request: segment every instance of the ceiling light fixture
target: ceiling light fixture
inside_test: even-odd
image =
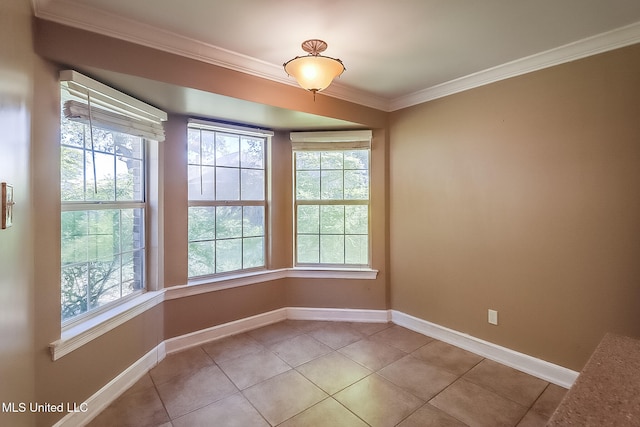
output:
[[[327,43],[321,40],[315,39],[302,42],[302,49],[309,55],[293,58],[284,64],[285,71],[288,75],[293,76],[301,87],[314,93],[314,101],[316,92],[322,91],[331,84],[334,78],[339,76],[344,72],[345,68],[341,60],[321,55],[319,54],[327,49]]]

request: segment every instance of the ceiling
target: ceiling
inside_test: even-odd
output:
[[[318,38],[325,40],[329,45],[325,55],[340,58],[346,66],[346,72],[324,92],[328,95],[387,111],[391,111],[495,81],[608,50],[640,42],[640,0],[305,0],[182,0],[33,0],[35,16],[146,45],[295,86],[295,80],[284,73],[282,63],[303,53],[300,46],[305,39]]]

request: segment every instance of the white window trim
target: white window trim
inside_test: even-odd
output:
[[[326,268],[286,268],[274,270],[266,270],[190,281],[187,285],[176,286],[156,291],[148,291],[126,302],[76,324],[64,330],[60,339],[49,345],[53,361],[57,360],[150,309],[168,300],[177,299],[201,294],[268,282],[273,280],[289,278],[368,280],[373,280],[377,278],[378,270],[363,268],[330,269]]]
[[[369,196],[365,203],[369,208],[369,221],[371,221],[370,211],[371,201],[371,190],[370,186],[371,172],[371,143],[373,136],[373,130],[346,130],[344,131],[323,131],[301,132],[290,132],[290,137],[294,160],[296,151],[354,150],[359,149],[366,149],[369,153],[369,163],[368,167],[369,181]],[[329,264],[320,262],[314,263],[298,263],[297,248],[297,206],[302,205],[309,205],[326,204],[316,200],[296,200],[296,169],[295,165],[292,169],[293,195],[293,232],[294,236],[293,264],[295,269],[302,270],[349,271],[347,270],[370,269],[372,260],[372,245],[371,226],[369,222],[368,239],[368,261],[369,265]],[[334,204],[354,205],[361,204],[362,200],[346,200]]]
[[[145,202],[137,202],[125,203],[117,206],[143,206],[145,210],[145,266],[146,270],[145,287],[140,293],[119,301],[114,301],[112,306],[81,314],[79,319],[71,318],[61,323],[61,338],[50,345],[53,361],[111,330],[163,301],[163,252],[158,249],[162,247],[163,236],[160,231],[163,227],[162,170],[163,165],[160,161],[161,140],[145,140]],[[62,70],[59,75],[60,84],[82,95],[90,95],[99,105],[106,105],[149,122],[159,124],[169,118],[165,112],[77,72],[72,70]],[[69,210],[81,209],[80,204],[75,205]],[[91,209],[90,202],[86,208]]]
[[[193,129],[207,130],[224,133],[237,133],[246,136],[252,136],[265,139],[264,171],[265,177],[264,200],[260,201],[251,201],[239,200],[231,202],[227,201],[207,200],[188,200],[188,208],[199,206],[205,207],[228,206],[263,206],[265,211],[264,222],[264,266],[252,267],[236,270],[229,272],[213,273],[200,276],[188,277],[189,283],[203,283],[221,280],[228,280],[239,275],[250,275],[256,272],[259,273],[269,267],[270,255],[268,249],[269,230],[270,226],[269,221],[269,195],[270,167],[269,161],[272,139],[275,132],[264,129],[250,127],[197,119],[189,118],[187,127]]]

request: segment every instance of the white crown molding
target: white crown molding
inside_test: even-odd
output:
[[[633,24],[558,47],[553,49],[516,60],[466,76],[409,94],[405,96],[396,98],[391,101],[389,111],[394,111],[499,81],[531,72],[558,65],[630,45],[640,42],[640,21]]]
[[[236,71],[292,86],[298,87],[296,81],[284,73],[283,67],[260,60],[168,31],[84,5],[63,0],[32,0],[36,17],[134,43]],[[331,87],[321,92],[322,94],[384,111],[388,110],[389,100],[339,83],[334,81]]]
[[[284,73],[282,67],[168,31],[125,18],[84,5],[63,0],[32,0],[35,16],[69,26],[120,39],[167,52],[288,85],[297,86],[296,82]],[[335,82],[321,94],[388,112],[394,111],[520,75],[623,47],[640,42],[640,21],[633,24],[580,40],[560,47],[519,59],[393,99],[380,96]]]

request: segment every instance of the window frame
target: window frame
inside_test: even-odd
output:
[[[309,132],[291,132],[290,136],[292,143],[292,178],[293,186],[292,190],[293,208],[293,267],[301,269],[370,269],[372,265],[371,186],[371,162],[372,158],[371,147],[372,131],[367,130],[359,131],[331,131]],[[340,263],[329,263],[321,261],[321,240],[318,244],[318,263],[299,262],[298,251],[298,206],[323,206],[367,206],[367,260],[366,264]],[[325,152],[334,151],[343,153],[358,150],[367,151],[367,172],[368,194],[366,199],[344,199],[344,177],[342,187],[343,195],[342,199],[313,199],[297,199],[297,174],[298,170],[296,153],[301,151],[314,152]],[[345,230],[339,234],[345,237],[349,235]],[[346,245],[343,257],[346,262]],[[322,235],[320,229],[318,233],[319,240]],[[347,169],[342,165],[343,174]]]
[[[160,221],[155,213],[159,207],[159,178],[157,155],[159,145],[164,139],[162,122],[167,120],[166,113],[81,74],[72,70],[62,70],[60,74],[61,109],[63,100],[74,100],[75,106],[85,107],[89,122],[83,125],[132,136],[140,139],[140,155],[130,157],[140,162],[142,170],[139,175],[141,187],[139,195],[132,200],[118,200],[114,193],[112,200],[85,200],[63,201],[61,196],[60,213],[61,217],[64,212],[90,212],[112,210],[118,211],[121,219],[121,211],[129,209],[142,209],[142,217],[140,222],[142,238],[139,246],[130,250],[124,250],[119,244],[119,253],[112,255],[120,258],[120,269],[122,269],[122,256],[128,253],[135,254],[136,250],[142,252],[141,273],[142,287],[126,295],[98,306],[66,319],[61,319],[61,330],[63,334],[86,324],[92,324],[106,314],[121,306],[126,307],[146,293],[162,287],[162,278],[156,253],[151,243],[156,239],[160,228]],[[93,182],[87,179],[87,167],[86,156],[101,152],[97,150],[93,146],[68,146],[82,151],[83,157],[82,173],[84,186]],[[117,191],[116,162],[119,156],[115,151],[111,154],[114,158],[114,191]],[[62,251],[63,243],[61,234],[60,274],[61,292],[62,294]],[[59,147],[61,151],[59,164],[61,169],[63,141],[61,127]],[[105,120],[98,118],[92,123],[92,113],[99,115],[106,113]],[[61,114],[60,120],[71,120]],[[120,270],[119,287],[123,284]],[[119,227],[118,238],[122,238]],[[94,261],[87,258],[87,263]],[[59,182],[62,186],[62,175]],[[78,120],[82,121],[82,114]]]
[[[214,272],[206,274],[192,275],[187,271],[187,278],[189,283],[201,283],[205,281],[268,270],[270,264],[269,243],[269,206],[268,199],[270,166],[269,161],[269,153],[274,133],[268,130],[212,121],[189,118],[187,126],[187,133],[191,129],[237,135],[240,142],[242,137],[256,138],[263,139],[262,160],[263,182],[264,186],[261,200],[242,200],[242,170],[261,170],[257,168],[243,168],[240,160],[236,166],[229,167],[238,170],[239,175],[238,190],[238,200],[215,200],[215,192],[212,200],[197,200],[188,198],[188,210],[193,207],[209,207],[217,210],[213,220],[215,224],[218,207],[240,207],[244,218],[244,207],[263,207],[263,234],[259,236],[244,236],[244,231],[241,231],[239,239],[241,240],[240,257],[241,268],[232,270],[216,272],[217,264],[217,252],[215,251]],[[248,267],[244,268],[244,241],[249,238],[262,237],[263,264],[259,266]],[[214,234],[213,238],[203,239],[197,241],[211,241],[216,251],[216,242],[227,239],[218,237]],[[206,166],[201,163],[191,163],[187,158],[187,166]],[[189,245],[197,240],[191,240],[187,235],[187,244]],[[227,167],[229,166],[207,165],[215,169],[219,167]],[[216,181],[214,177],[213,187],[216,188]],[[244,219],[241,226],[244,227]]]

